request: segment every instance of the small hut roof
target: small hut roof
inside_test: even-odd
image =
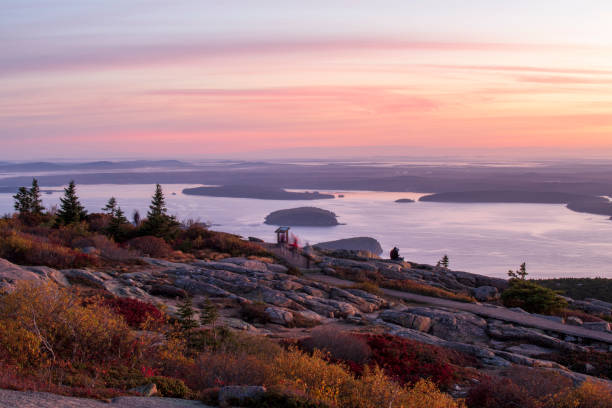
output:
[[[291,227],[280,227],[274,232],[277,233],[281,233],[288,232],[290,228]]]

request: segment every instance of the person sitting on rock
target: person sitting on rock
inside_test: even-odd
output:
[[[399,249],[396,247],[394,247],[390,252],[390,259],[393,260],[397,260],[400,258],[399,255]]]

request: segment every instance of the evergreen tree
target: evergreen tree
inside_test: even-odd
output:
[[[83,206],[82,206],[76,193],[76,189],[74,181],[72,180],[67,188],[64,189],[64,197],[60,198],[60,208],[57,214],[58,219],[61,223],[66,225],[80,222],[85,218],[87,214]]]
[[[445,268],[448,268],[449,266],[449,259],[448,255],[445,254],[441,260],[439,261],[439,265],[440,265]]]
[[[156,188],[147,214],[147,218],[143,225],[143,232],[154,236],[163,237],[167,236],[172,228],[178,225],[178,223],[173,216],[168,215],[164,195],[160,184],[156,184]]]
[[[17,193],[13,197],[15,201],[14,206],[15,210],[21,215],[30,214],[32,206],[31,200],[31,196],[26,188],[27,187],[20,187]]]
[[[37,215],[42,215],[44,208],[41,197],[40,189],[36,178],[33,178],[31,187],[29,191],[30,199],[30,213]]]
[[[216,306],[212,303],[208,297],[207,297],[202,307],[200,317],[200,324],[204,325],[213,324],[213,328],[216,321],[218,317],[218,310]]]
[[[526,270],[526,264],[524,261],[520,266],[519,270],[515,271],[511,270],[508,271],[508,277],[509,275],[512,279],[516,279],[525,280],[528,273]]]
[[[116,197],[111,197],[105,207],[102,208],[102,212],[103,211],[109,215],[114,215],[117,209],[117,202],[115,198]]]
[[[181,327],[184,331],[188,331],[199,326],[194,317],[195,313],[194,311],[191,297],[187,296],[180,305],[178,309],[178,320]]]
[[[125,216],[123,210],[117,206],[111,216],[107,229],[107,234],[109,235],[117,241],[122,241],[125,237],[126,233],[124,227],[130,223]]]

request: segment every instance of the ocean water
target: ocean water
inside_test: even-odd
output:
[[[336,212],[342,225],[331,227],[295,227],[291,229],[303,244],[360,236],[370,236],[380,241],[386,253],[394,246],[399,246],[401,255],[408,260],[423,263],[434,263],[445,254],[449,255],[451,268],[505,278],[508,269],[515,269],[525,261],[531,277],[612,277],[612,223],[608,217],[571,212],[562,205],[546,204],[468,204],[419,202],[402,204],[393,202],[399,198],[417,198],[424,194],[399,192],[328,191],[345,197],[331,200],[299,201],[279,201],[182,195],[181,190],[195,185],[171,184],[163,186],[169,211],[181,220],[192,218],[211,223],[214,229],[273,241],[275,227],[263,224],[264,217],[271,211],[302,206],[314,206]],[[77,192],[88,211],[99,211],[111,196],[115,196],[129,219],[136,208],[145,217],[154,185],[80,185]],[[0,213],[13,212],[12,194],[0,194]],[[58,205],[62,188],[53,187],[57,192],[42,195],[45,206]]]

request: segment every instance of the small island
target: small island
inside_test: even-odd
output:
[[[270,200],[306,200],[333,199],[335,195],[320,193],[316,191],[310,192],[290,192],[282,188],[254,186],[240,185],[223,185],[225,186],[207,187],[203,186],[199,187],[183,189],[183,194],[216,197],[241,198],[261,199]]]
[[[415,200],[407,198],[403,198],[395,200],[395,203],[414,203],[415,201]]]
[[[310,226],[315,227],[326,226],[334,226],[339,225],[336,214],[330,211],[314,207],[300,207],[298,208],[288,209],[275,211],[266,216],[264,223],[270,225],[299,226]]]
[[[353,238],[349,238],[319,243],[314,245],[315,248],[326,250],[337,250],[360,251],[366,251],[378,255],[382,254],[383,250],[380,242],[373,238],[369,237],[355,237]]]

